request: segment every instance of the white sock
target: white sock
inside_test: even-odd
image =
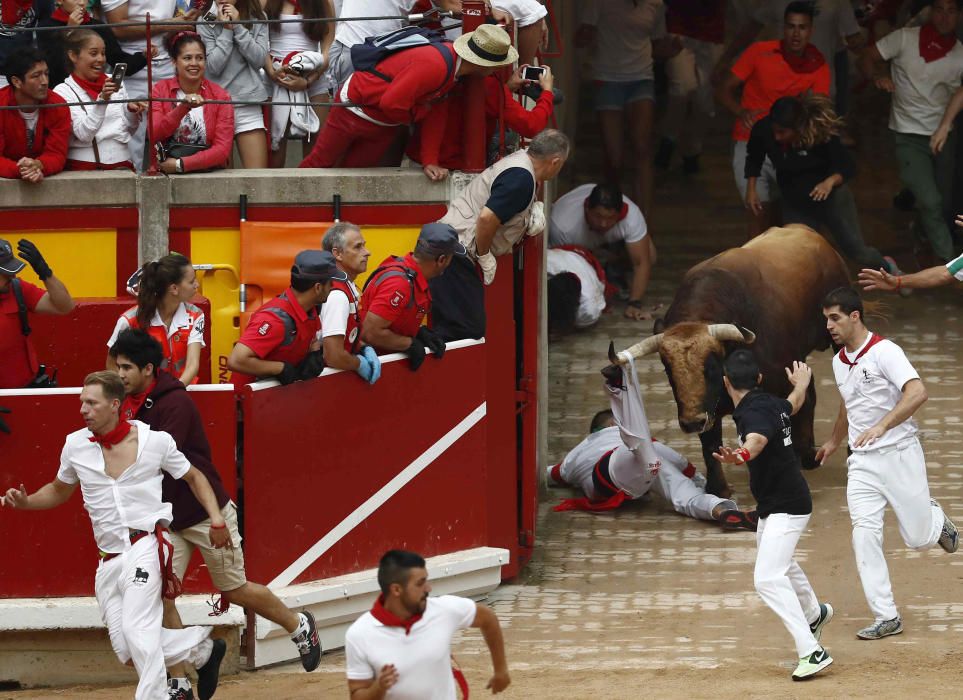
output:
[[[213,650],[213,641],[208,637],[202,641],[189,652],[188,662],[196,669],[203,667],[210,658]]]
[[[294,639],[303,634],[307,633],[309,627],[307,617],[302,613],[298,613],[299,623],[297,629],[291,634],[291,638]]]

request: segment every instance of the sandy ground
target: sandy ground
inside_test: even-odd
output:
[[[514,683],[502,697],[519,699],[672,698],[963,698],[963,553],[948,556],[940,548],[919,554],[903,547],[891,513],[887,518],[886,547],[896,596],[906,627],[902,635],[875,642],[857,641],[855,631],[871,619],[856,576],[846,509],[844,456],[837,453],[825,467],[806,473],[814,495],[814,516],[796,554],[822,600],[833,603],[837,613],[822,640],[836,661],[827,673],[804,684],[789,681],[795,653],[787,632],[751,589],[755,545],[752,533],[724,533],[712,524],[693,521],[669,511],[656,498],[633,503],[613,514],[553,513],[549,507],[569,492],[544,488],[535,559],[518,579],[500,587],[489,599],[504,627]],[[960,289],[947,289],[890,299],[888,322],[876,324],[876,330],[900,343],[923,377],[932,397],[919,414],[933,494],[963,526],[960,385]],[[702,175],[686,183],[676,171],[661,179],[657,198],[660,208],[650,225],[661,257],[650,291],[654,301],[669,302],[682,273],[693,263],[742,241],[741,210],[736,201],[728,157],[720,134]],[[551,367],[549,459],[556,460],[583,437],[590,416],[605,405],[598,378],[609,337],[623,347],[650,333],[650,322],[634,323],[613,312],[589,333],[552,340]],[[888,207],[896,186],[883,117],[860,131],[862,170],[856,186],[866,236],[908,268],[917,269],[906,238],[906,220]],[[218,699],[347,698],[342,652],[325,654],[321,668],[310,676],[291,666],[224,678]],[[639,363],[639,373],[654,434],[698,463],[698,440],[679,431],[670,390],[657,359]],[[818,390],[817,441],[827,437],[838,406],[828,352],[812,356]],[[490,668],[481,635],[471,630],[458,643],[455,650],[477,698],[483,695]],[[76,697],[95,700],[131,697],[132,685],[117,687],[0,693],[11,700]],[[727,471],[742,504],[752,505],[743,469]],[[725,438],[734,439],[730,423]]]

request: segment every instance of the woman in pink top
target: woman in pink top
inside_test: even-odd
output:
[[[151,102],[151,120],[154,140],[164,155],[160,159],[159,168],[166,174],[200,171],[226,167],[230,156],[234,137],[234,112],[231,104],[214,104],[209,101],[227,101],[231,98],[225,90],[205,78],[206,49],[199,35],[185,30],[175,34],[165,42],[174,63],[175,77],[157,82],[152,91],[152,98],[180,100],[175,102]]]

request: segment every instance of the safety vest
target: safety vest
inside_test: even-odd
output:
[[[351,354],[357,354],[360,348],[361,342],[360,336],[362,321],[360,310],[360,299],[356,292],[356,288],[350,281],[334,280],[332,284],[332,291],[338,290],[345,294],[349,302],[349,311],[344,339],[345,350]]]
[[[188,325],[174,329],[174,334],[169,336],[167,328],[163,325],[157,325],[151,324],[147,329],[143,329],[161,345],[164,359],[160,367],[179,379],[185,369],[189,338],[193,329],[199,325],[202,332],[204,327],[204,311],[191,303],[183,303],[188,320]],[[131,328],[141,329],[137,317],[138,307],[134,306],[123,314]],[[200,376],[196,376],[191,384],[197,384]]]

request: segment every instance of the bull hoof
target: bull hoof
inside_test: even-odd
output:
[[[807,448],[799,451],[799,456],[802,469],[807,470],[812,470],[821,466],[819,462],[816,458],[816,452],[815,448]]]

